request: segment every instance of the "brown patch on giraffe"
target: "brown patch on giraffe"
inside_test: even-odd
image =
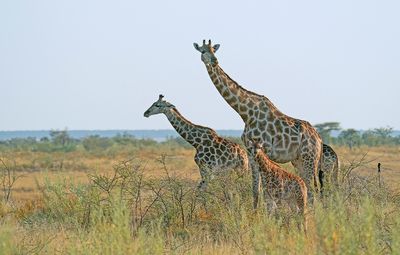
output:
[[[242,114],[246,113],[247,109],[247,107],[243,105],[239,105],[239,114],[241,114],[244,113]]]
[[[274,114],[276,118],[280,118],[284,116],[279,110],[276,110]]]
[[[250,98],[248,103],[247,104],[248,109],[249,108],[252,108],[256,105],[254,103]]]
[[[282,135],[276,135],[274,138],[274,142],[273,146],[277,148],[283,148],[283,139]]]
[[[261,132],[264,132],[265,129],[266,131],[267,125],[268,124],[266,120],[265,119],[261,121],[259,121],[257,122],[258,126],[257,124],[257,128],[261,130]]]
[[[268,111],[267,116],[267,121],[269,122],[273,122],[275,120],[274,115],[272,111]]]
[[[261,133],[258,129],[255,129],[253,132],[253,137],[260,137]]]
[[[267,128],[267,132],[271,134],[271,136],[275,136],[276,133],[274,127],[272,123],[268,123]]]
[[[236,87],[232,87],[231,89],[231,93],[235,94],[236,96],[238,93],[238,88]]]
[[[236,97],[232,96],[226,100],[228,104],[232,106],[233,107],[238,107],[238,102]]]
[[[289,148],[288,147],[290,143],[290,138],[288,134],[286,133],[283,134],[283,135],[285,142],[285,148]]]
[[[253,130],[257,128],[256,118],[253,116],[251,116],[247,118],[247,126],[250,127],[251,130]]]
[[[283,126],[281,121],[276,121],[275,124],[275,126],[277,133],[282,133],[283,129]]]
[[[262,137],[263,142],[264,141],[267,141],[268,140],[267,135],[267,133],[265,132],[263,132],[261,137]]]

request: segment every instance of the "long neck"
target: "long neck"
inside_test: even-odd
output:
[[[195,139],[199,137],[201,137],[204,133],[208,134],[212,132],[209,128],[204,127],[196,125],[192,123],[181,115],[175,108],[168,110],[165,114],[167,117],[169,121],[174,128],[180,135],[180,136],[193,146],[196,148],[200,145],[199,139]]]
[[[268,159],[267,161],[264,155],[262,155],[259,151],[255,156],[254,158],[258,165],[260,165],[260,171],[261,169],[266,170],[270,168],[268,163]]]
[[[257,94],[253,92],[247,90],[240,86],[238,83],[228,76],[218,64],[214,65],[206,65],[210,78],[221,95],[225,100],[241,117],[245,123],[250,122],[256,118],[257,118],[257,115],[261,109],[266,113],[271,111],[275,112],[277,110],[270,100],[263,96]]]
[[[276,167],[277,165],[269,159],[268,159],[264,153],[260,151],[261,152],[257,152],[254,158],[257,163],[260,167],[260,171],[263,171],[273,173],[271,172],[276,172]]]

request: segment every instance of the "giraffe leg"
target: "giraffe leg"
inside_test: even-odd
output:
[[[253,201],[253,209],[257,209],[258,205],[259,196],[260,184],[260,173],[258,164],[255,161],[252,154],[251,153],[253,144],[249,142],[249,141],[243,133],[241,138],[243,142],[246,147],[246,151],[248,159],[248,163],[251,170],[252,176],[252,181]]]
[[[208,173],[207,168],[203,167],[204,166],[199,166],[200,173],[201,177],[201,179],[198,185],[197,186],[197,191],[198,191],[196,196],[200,199],[200,202],[205,212],[208,212],[207,203],[207,202],[204,191],[206,189],[207,185],[207,175]]]
[[[306,179],[305,173],[303,165],[303,160],[302,162],[301,158],[297,158],[299,159],[293,160],[291,162],[293,166],[297,171],[297,173],[307,184],[308,180],[309,179]]]
[[[318,172],[320,160],[320,148],[316,148],[314,152],[312,151],[305,151],[301,154],[299,159],[292,161],[292,163],[298,171],[300,177],[305,181],[307,188],[307,195],[311,202],[313,199],[313,190],[319,188],[318,176]]]
[[[265,173],[262,173],[260,172],[261,183],[266,210],[269,214],[273,214],[275,210],[276,210],[278,206],[275,200],[275,198],[273,190],[269,190],[270,187],[268,185]]]
[[[251,167],[252,175],[252,181],[253,199],[253,207],[255,210],[258,206],[260,180],[260,174],[258,166],[255,162],[253,158],[249,155],[250,167]]]
[[[201,180],[197,186],[198,189],[200,190],[204,190],[206,186],[206,184],[205,180]]]
[[[338,157],[336,155],[335,163],[332,173],[332,183],[335,185],[336,189],[339,185],[339,169],[340,165]]]
[[[268,214],[273,215],[275,211],[278,207],[277,203],[272,199],[267,199],[266,204],[266,209],[268,213]]]
[[[206,187],[207,186],[208,172],[205,167],[200,167],[200,170],[201,180],[198,185],[198,189],[200,190],[204,190]]]
[[[296,219],[298,229],[301,230],[303,225],[303,229],[305,233],[307,230],[307,219],[306,215],[307,199],[307,195],[305,191],[304,192],[300,189],[295,189],[297,190],[291,190],[286,193],[285,200],[288,206],[295,217]]]
[[[304,178],[306,181],[306,185],[308,182],[307,189],[307,194],[310,199],[310,201],[313,201],[314,197],[314,192],[317,192],[319,188],[318,167],[319,162],[317,160],[313,160],[313,158],[305,157],[306,163],[304,167]],[[313,183],[313,185],[310,184]]]
[[[323,173],[327,174],[328,180],[329,182],[333,184],[334,187],[338,187],[339,164],[338,156],[337,155],[333,149],[328,145],[324,144],[323,147],[323,151],[322,166],[321,166]]]
[[[298,197],[297,199],[297,203],[298,213],[300,213],[302,215],[303,219],[303,224],[304,232],[307,233],[307,225],[308,218],[306,208],[307,202],[307,198],[303,197]],[[299,230],[301,225],[301,223],[299,226]]]

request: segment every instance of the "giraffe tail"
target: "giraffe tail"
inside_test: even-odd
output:
[[[323,194],[324,178],[324,173],[322,165],[323,165],[324,159],[324,155],[321,149],[321,154],[319,162],[318,173],[319,186],[321,195]]]

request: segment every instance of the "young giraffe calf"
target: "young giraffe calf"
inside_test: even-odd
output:
[[[199,168],[202,180],[199,184],[199,188],[204,188],[208,179],[214,174],[218,174],[227,170],[235,170],[241,172],[247,172],[249,166],[247,154],[238,144],[218,136],[216,132],[212,129],[207,127],[196,125],[192,123],[181,115],[173,104],[163,100],[164,95],[159,95],[159,99],[151,105],[149,109],[144,114],[145,117],[161,113],[165,114],[171,124],[180,135],[184,139],[196,149],[196,153],[194,159]]]
[[[255,163],[258,165],[261,178],[261,182],[263,190],[265,201],[269,212],[273,211],[277,206],[286,203],[293,210],[297,213],[303,214],[304,220],[304,228],[306,231],[307,225],[306,219],[307,197],[307,188],[305,182],[298,176],[288,172],[284,169],[269,159],[267,155],[263,152],[263,148],[261,144],[253,142],[252,150],[250,153],[254,159]]]

